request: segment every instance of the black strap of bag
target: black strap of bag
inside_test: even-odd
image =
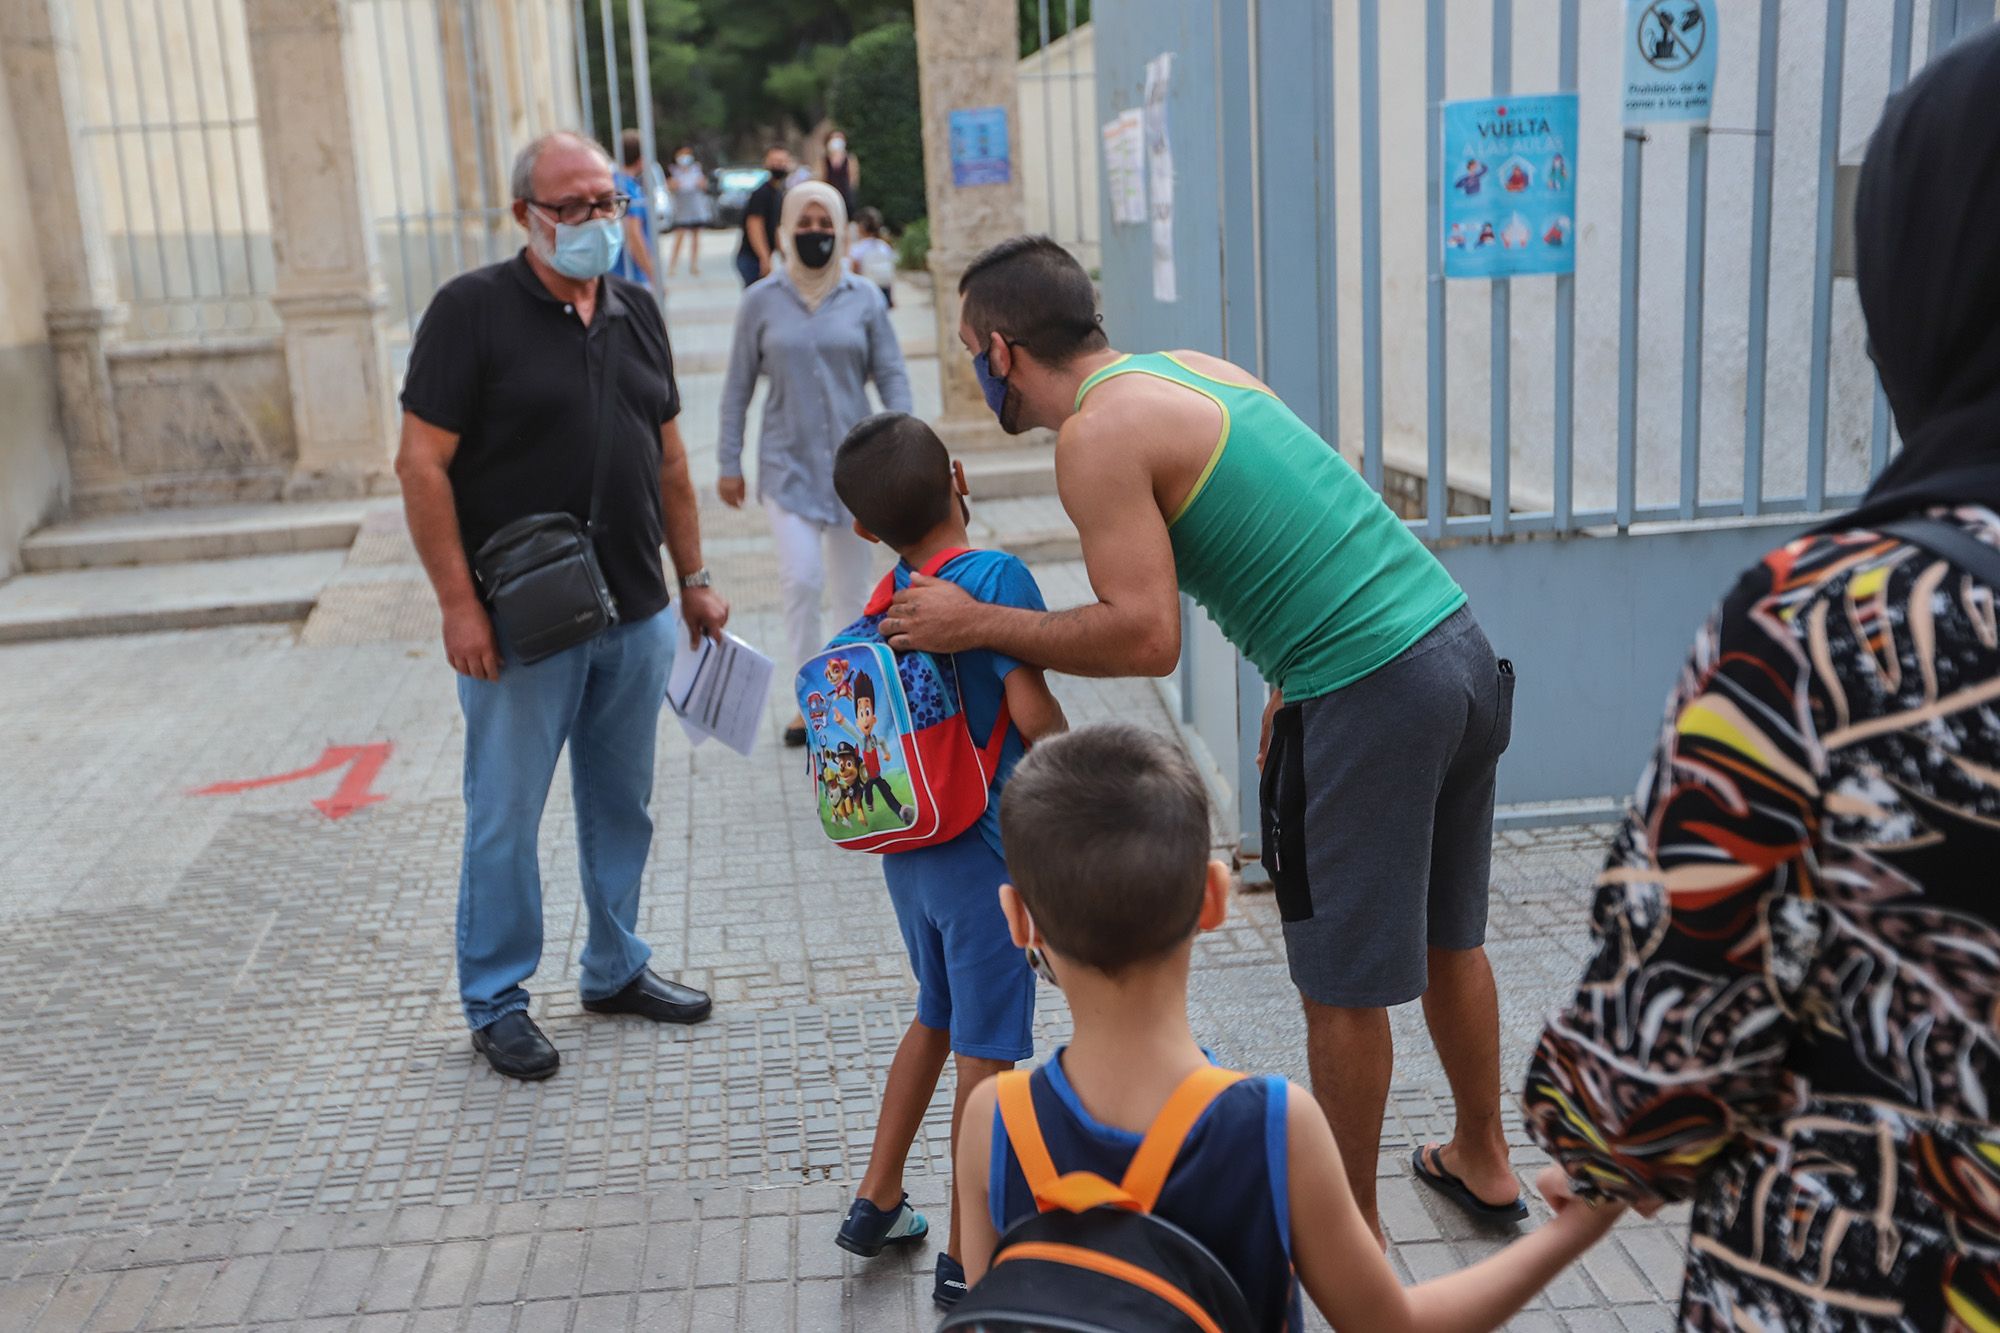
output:
[[[593,445],[591,495],[585,524],[566,511],[531,514],[506,524],[483,543],[474,559],[475,570],[497,633],[509,658],[527,665],[591,639],[618,622],[618,612],[597,556],[594,540],[601,528],[602,495],[613,446],[611,435],[620,324],[615,320],[605,332]]]
[[[609,327],[605,330],[593,450],[592,482],[585,532],[587,538],[594,539],[599,527],[603,486],[611,453],[610,430],[617,372],[618,336],[623,321],[610,318]]]
[[[1987,587],[2000,591],[2000,549],[1981,542],[1955,523],[1928,516],[1915,516],[1876,526],[1875,531],[1911,543],[1968,572]]]

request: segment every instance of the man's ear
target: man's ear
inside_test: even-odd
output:
[[[988,367],[996,377],[1007,379],[1014,371],[1013,361],[1016,350],[999,331],[989,332],[987,345]]]
[[[998,890],[1001,907],[1009,928],[1010,937],[1016,947],[1026,949],[1033,938],[1032,924],[1024,902],[1015,888],[1009,883],[1003,883]]]
[[[1204,933],[1218,929],[1226,921],[1232,872],[1224,862],[1211,859],[1207,865],[1201,910],[1198,919],[1198,929]]]
[[[517,199],[512,202],[512,214],[518,224],[525,228],[530,228],[528,213],[528,201]]]
[[[970,493],[969,486],[963,462],[959,460],[953,460],[951,466],[956,494],[961,497],[969,497]]]
[[[868,542],[875,544],[881,544],[881,539],[875,535],[861,524],[859,520],[854,520],[852,528],[856,535]]]

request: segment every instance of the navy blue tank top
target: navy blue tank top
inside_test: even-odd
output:
[[[1281,1333],[1302,1328],[1300,1295],[1290,1256],[1287,1142],[1287,1082],[1277,1075],[1243,1079],[1218,1096],[1190,1131],[1153,1211],[1198,1239],[1233,1275],[1260,1329]],[[1063,1047],[1031,1075],[1030,1088],[1044,1141],[1057,1172],[1090,1171],[1116,1184],[1122,1178],[1143,1136],[1095,1121],[1081,1103],[1062,1070]],[[997,1232],[1035,1213],[1036,1207],[996,1106],[993,1126],[989,1204]]]

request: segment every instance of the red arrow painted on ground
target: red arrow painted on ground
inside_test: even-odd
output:
[[[331,797],[313,800],[312,804],[334,821],[388,798],[369,790],[394,748],[388,741],[356,746],[329,746],[314,764],[292,772],[264,777],[218,783],[194,790],[191,795],[202,796],[232,794],[299,781],[347,767],[348,771]]]

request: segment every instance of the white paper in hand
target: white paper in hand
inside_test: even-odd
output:
[[[686,625],[680,621],[676,607],[676,654],[667,689],[667,700],[691,741],[697,745],[712,736],[745,757],[751,753],[762,719],[775,663],[736,636],[726,633],[718,640],[704,637],[698,646],[688,646]]]

